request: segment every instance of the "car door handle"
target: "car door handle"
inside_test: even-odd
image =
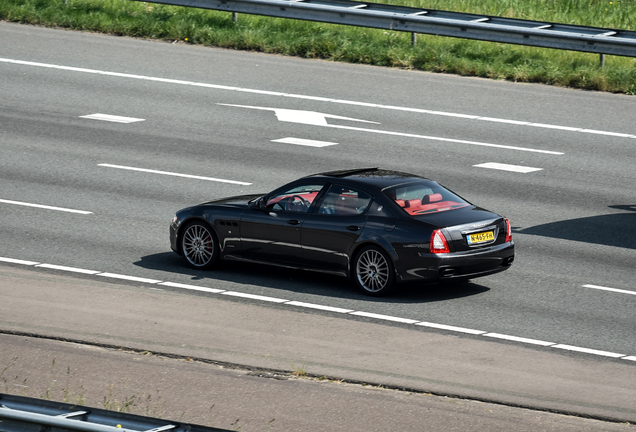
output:
[[[291,225],[297,225],[301,223],[297,220],[291,219],[293,220],[287,220],[287,223]]]
[[[358,231],[360,228],[359,227],[354,225],[349,225],[351,226],[347,226],[346,229],[352,231]]]

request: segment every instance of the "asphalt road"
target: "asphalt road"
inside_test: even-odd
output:
[[[634,270],[636,239],[635,159],[636,129],[633,97],[308,60],[47,29],[3,23],[0,27],[0,233],[0,257],[200,286],[469,329],[478,337],[497,335],[544,350],[560,350],[564,355],[636,365],[636,334]],[[347,281],[327,276],[232,264],[213,272],[192,272],[168,249],[167,226],[176,209],[213,198],[244,193],[265,192],[294,178],[321,171],[360,166],[378,166],[422,174],[440,182],[470,201],[507,216],[512,222],[518,256],[512,270],[450,289],[410,286],[390,298],[372,299],[359,295]],[[276,141],[287,137],[331,144],[322,148]],[[127,117],[129,124],[85,117],[96,114]],[[477,166],[489,163],[512,165],[512,171]],[[365,321],[370,318],[348,314],[341,319]],[[260,306],[285,308],[265,301]],[[387,325],[410,325],[379,320]]]

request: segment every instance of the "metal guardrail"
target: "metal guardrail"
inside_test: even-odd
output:
[[[344,0],[153,0],[152,3],[165,4],[240,13],[295,19],[407,32],[411,32],[415,43],[415,35],[419,33],[513,44],[632,57],[636,57],[636,31],[609,29],[505,18],[471,14]]]
[[[87,432],[227,432],[227,430],[168,421],[159,419],[112,411],[19,396],[0,394],[0,432],[40,432],[44,431],[67,432],[76,431]]]

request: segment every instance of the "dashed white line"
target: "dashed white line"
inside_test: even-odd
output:
[[[99,166],[118,169],[134,171],[156,174],[174,176],[195,179],[202,180],[218,182],[234,184],[247,186],[253,184],[246,182],[215,178],[207,177],[171,172],[149,169],[126,166],[116,165],[103,163],[97,165]]]
[[[621,293],[623,294],[636,295],[636,291],[632,291],[628,290],[614,288],[601,286],[586,284],[587,285],[583,285],[583,287],[588,288],[607,291]]]
[[[442,324],[426,322],[416,322],[415,325],[445,330],[462,333],[477,335],[482,335],[488,333],[480,330],[471,329],[460,327]]]
[[[71,272],[85,274],[89,274],[94,275],[102,272],[98,271],[91,270],[72,267],[62,266],[50,264],[39,264],[35,266],[38,267],[47,268],[51,269]]]
[[[97,120],[113,122],[122,123],[131,123],[144,121],[146,119],[118,116],[105,114],[97,113],[95,114],[80,116],[80,118],[92,119]]]
[[[354,312],[353,310],[316,304],[302,302],[296,301],[291,301],[284,303],[288,305],[303,307],[306,308],[315,309],[333,312],[338,313],[345,313],[345,314],[349,313]]]
[[[389,321],[398,322],[409,324],[414,324],[420,321],[416,320],[391,316],[379,314],[360,311],[354,311],[349,314],[352,315]]]
[[[551,346],[556,345],[556,343],[533,339],[519,337],[496,333],[486,333],[482,336],[506,340],[536,345],[544,346],[548,347]]]
[[[34,266],[39,264],[41,263],[37,262],[25,260],[16,259],[4,257],[0,257],[0,262],[3,262],[17,264],[30,266]]]
[[[284,299],[277,298],[266,296],[238,292],[232,291],[224,291],[219,294],[225,295],[244,298],[275,303],[285,303],[289,301]]]
[[[162,282],[157,285],[162,285],[176,288],[180,288],[190,290],[206,292],[213,293],[221,293],[227,290],[211,288],[197,286],[185,284],[170,282]]]
[[[112,278],[142,283],[157,284],[163,281],[153,279],[145,278],[138,277],[125,275],[105,272],[106,273],[98,273],[97,276]]]
[[[39,67],[116,77],[143,80],[182,85],[189,85],[214,89],[249,93],[299,99],[321,101],[330,103],[351,105],[383,109],[459,118],[502,123],[507,123],[515,125],[544,128],[583,133],[598,134],[617,137],[636,138],[634,134],[600,131],[576,127],[571,127],[489,117],[406,107],[385,105],[355,101],[343,100],[306,95],[286,93],[212,84],[130,74],[58,65],[10,59],[0,57],[0,62],[29,66]]]
[[[94,212],[66,208],[44,205],[24,202],[8,200],[0,199],[0,203],[24,206],[43,209],[47,210],[51,210],[72,213],[87,215],[92,214]]]
[[[625,354],[621,354],[610,352],[605,351],[586,348],[562,344],[558,344],[550,347],[560,349],[585,353],[603,356],[615,358],[627,357]]]
[[[537,345],[545,347],[625,360],[636,361],[636,356],[621,354],[612,352],[556,343],[521,337],[442,324],[426,322],[405,318],[329,306],[295,301],[260,295],[230,291],[171,282],[165,282],[158,280],[104,272],[97,272],[90,270],[58,265],[48,264],[25,260],[4,257],[0,257],[1,262],[65,271],[90,274],[117,279],[171,287],[231,296],[312,309],[316,309],[356,316],[415,325],[443,330],[511,341],[526,344]]]
[[[270,141],[275,142],[289,144],[299,145],[313,147],[323,147],[336,145],[339,143],[312,140],[296,138],[289,137],[287,138],[283,138]]]
[[[475,167],[491,169],[522,173],[527,173],[539,171],[544,170],[541,168],[536,168],[524,166],[506,164],[490,162],[489,163],[485,163],[473,165]]]

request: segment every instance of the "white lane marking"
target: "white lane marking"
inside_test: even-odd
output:
[[[496,333],[484,333],[483,336],[518,342],[549,347],[550,346],[556,345],[556,343],[543,341],[539,340],[519,337]]]
[[[318,126],[349,130],[372,133],[398,136],[455,143],[498,148],[513,150],[539,153],[557,155],[563,155],[564,153],[560,152],[527,148],[512,146],[488,143],[438,137],[415,134],[369,129],[340,125],[331,125],[326,122],[326,118],[334,117],[327,114],[322,114],[324,123],[313,122],[308,124]],[[259,107],[238,105],[220,104],[228,106],[269,111],[277,111],[277,108]],[[299,115],[296,119],[297,124],[303,117]],[[279,117],[280,121],[288,121],[283,119]]]
[[[525,344],[541,345],[550,348],[555,348],[589,354],[615,358],[631,361],[636,361],[636,356],[631,356],[605,351],[562,344],[555,344],[539,340],[494,333],[442,324],[423,322],[416,320],[372,313],[364,312],[308,303],[287,300],[265,296],[202,287],[170,282],[164,282],[157,280],[130,276],[110,273],[99,273],[95,275],[125,280],[153,284],[198,291],[203,291],[238,297],[310,308],[342,313],[359,316],[416,325],[450,331],[513,341]],[[81,269],[72,267],[60,266],[4,257],[0,257],[0,262],[26,265],[74,272]]]
[[[503,123],[576,132],[602,134],[610,136],[617,136],[636,139],[636,135],[612,132],[596,131],[584,128],[562,126],[488,117],[482,116],[423,109],[378,104],[355,101],[342,100],[308,95],[294,94],[237,87],[179,80],[139,75],[121,73],[90,69],[10,59],[0,58],[0,62],[29,66],[39,67],[116,77],[145,80],[172,84],[187,85],[223,90],[299,99],[319,101],[338,104],[342,104],[408,112],[468,119]]]
[[[566,350],[579,352],[597,355],[610,357],[615,358],[621,358],[627,356],[624,354],[620,354],[611,352],[580,347],[562,344],[552,345],[551,348],[556,348]]]
[[[73,213],[86,215],[93,214],[93,212],[80,210],[71,209],[44,205],[16,201],[0,199],[0,203],[10,204],[30,207],[51,210]]]
[[[634,136],[629,134],[621,133],[611,132],[596,130],[585,129],[581,129],[577,131],[579,132],[603,135],[620,137],[629,138],[634,138]]]
[[[527,173],[539,171],[544,170],[541,168],[537,168],[515,165],[506,164],[490,162],[489,163],[485,163],[474,165],[472,166],[476,167],[506,171],[522,173]]]
[[[381,124],[377,122],[340,116],[312,111],[265,107],[217,103],[218,105],[225,106],[244,108],[274,112],[279,121],[305,124],[321,126],[327,126],[327,118],[345,120],[366,123]]]
[[[39,262],[38,262],[23,260],[16,259],[4,257],[0,257],[0,262],[4,262],[9,263],[33,266],[40,264]]]
[[[137,282],[153,284],[157,284],[162,281],[158,280],[131,276],[105,272],[103,273],[98,273],[97,276],[105,277],[124,280]]]
[[[313,309],[317,309],[327,311],[347,314],[348,313],[354,312],[353,310],[334,307],[303,302],[295,301],[289,301],[284,304],[295,306]]]
[[[88,274],[94,275],[102,272],[97,271],[91,270],[72,267],[62,266],[50,264],[39,264],[35,266],[45,268],[57,270],[73,272],[75,273]]]
[[[281,143],[298,145],[314,147],[323,147],[336,145],[339,143],[332,142],[328,142],[312,140],[288,137],[289,138],[283,138],[270,141],[275,142]]]
[[[170,282],[162,282],[157,285],[162,285],[177,288],[187,289],[190,290],[206,292],[213,293],[221,293],[227,290],[211,288],[197,286],[185,284]]]
[[[89,115],[81,116],[79,118],[84,118],[97,120],[113,122],[122,123],[131,123],[145,121],[145,119],[126,117],[112,115],[97,113]]]
[[[224,291],[219,294],[238,297],[251,299],[264,301],[276,303],[285,303],[289,301],[284,299],[277,298],[266,296],[251,294],[232,291]]]
[[[417,322],[415,325],[433,328],[451,331],[476,335],[482,335],[488,332],[460,327],[441,324],[426,322]]]
[[[127,170],[142,172],[165,175],[181,177],[202,180],[220,182],[241,185],[251,185],[252,183],[223,179],[207,177],[192,175],[163,171],[148,169],[117,165],[103,163],[97,165],[99,166]]]
[[[636,295],[636,292],[634,291],[613,288],[594,285],[586,284],[587,285],[583,285],[583,287],[613,292],[621,293],[625,294]]]
[[[430,136],[406,133],[403,133],[387,131],[350,127],[339,125],[327,125],[327,127],[340,129],[344,129],[365,132],[414,138],[438,141],[487,147],[521,151],[538,153],[556,155],[562,155],[565,153],[561,152],[520,147],[471,141]]]
[[[359,311],[355,311],[350,313],[350,315],[360,316],[365,317],[383,320],[398,322],[409,324],[414,324],[418,322],[418,320],[397,317],[379,314]]]

